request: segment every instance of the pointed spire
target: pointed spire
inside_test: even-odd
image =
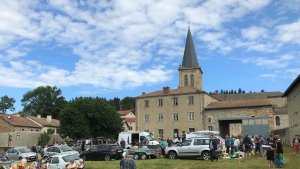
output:
[[[187,35],[185,48],[184,53],[182,64],[182,68],[193,68],[197,66],[199,66],[198,63],[197,57],[194,46],[192,36],[190,30],[190,26],[188,26],[188,31]]]

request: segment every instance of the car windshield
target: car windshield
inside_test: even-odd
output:
[[[183,141],[181,145],[184,146],[189,146],[191,144],[192,140],[185,140],[184,143]]]
[[[59,148],[63,151],[61,152],[73,151],[73,149],[71,147],[67,146],[63,146]]]
[[[149,135],[144,136],[146,137],[148,141],[153,141],[154,139]]]
[[[72,160],[79,160],[80,158],[76,155],[66,155],[68,156],[63,156],[62,159],[66,162],[70,162]]]
[[[27,148],[19,148],[21,149],[16,149],[21,153],[27,153],[31,152],[31,150]]]

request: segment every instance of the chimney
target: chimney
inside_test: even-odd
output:
[[[168,94],[170,90],[171,89],[167,86],[168,87],[163,87],[163,94]]]
[[[215,96],[218,100],[219,98],[218,90],[215,90]]]
[[[52,117],[51,115],[47,115],[47,122],[51,123]]]
[[[223,101],[227,101],[227,95],[224,95],[224,97]]]
[[[142,95],[146,94],[144,93],[146,92],[142,92]]]
[[[41,118],[41,115],[39,114],[37,114],[37,118]]]

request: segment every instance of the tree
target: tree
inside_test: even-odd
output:
[[[64,108],[64,107],[67,102],[63,96],[61,96],[62,92],[60,89],[55,86],[53,87],[49,86],[43,87],[45,86],[40,86],[32,91],[28,91],[27,93],[23,95],[23,99],[21,100],[21,104],[24,108],[23,109],[23,113],[27,116],[32,115],[30,116],[35,116],[39,113],[42,117],[46,117],[48,115],[52,115],[53,118],[56,119],[58,118],[58,114],[60,110]]]
[[[6,95],[0,98],[0,114],[6,114],[6,112],[7,110],[14,111],[15,109],[14,105],[15,101],[15,99],[14,98],[10,98]]]
[[[48,144],[51,138],[50,136],[54,133],[54,130],[49,130],[49,132],[44,132],[41,134],[40,135],[38,138],[38,145],[42,146],[43,147]]]
[[[114,98],[109,100],[108,103],[114,107],[115,107],[116,111],[122,110],[120,108],[120,98],[116,97],[114,97]]]
[[[134,111],[135,109],[136,101],[134,97],[130,97],[128,96],[124,98],[121,100],[121,110],[132,110]]]
[[[261,92],[265,92],[262,88]]]
[[[239,95],[241,92],[242,94],[242,89],[240,87],[238,90]]]
[[[123,130],[123,124],[122,120],[117,112],[114,107],[109,104],[104,100],[98,97],[94,98],[88,97],[82,97],[76,98],[71,100],[59,114],[60,126],[60,135],[64,138],[68,136],[73,139],[77,139],[90,138],[96,137],[103,136],[107,138],[116,138],[118,134]]]

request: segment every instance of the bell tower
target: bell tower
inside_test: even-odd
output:
[[[197,57],[193,42],[191,32],[189,27],[188,29],[186,41],[184,53],[183,57],[182,64],[178,69],[179,73],[179,86],[182,87],[186,86],[190,86],[202,91],[203,90],[202,81],[202,75],[203,73],[201,67],[199,66]]]

